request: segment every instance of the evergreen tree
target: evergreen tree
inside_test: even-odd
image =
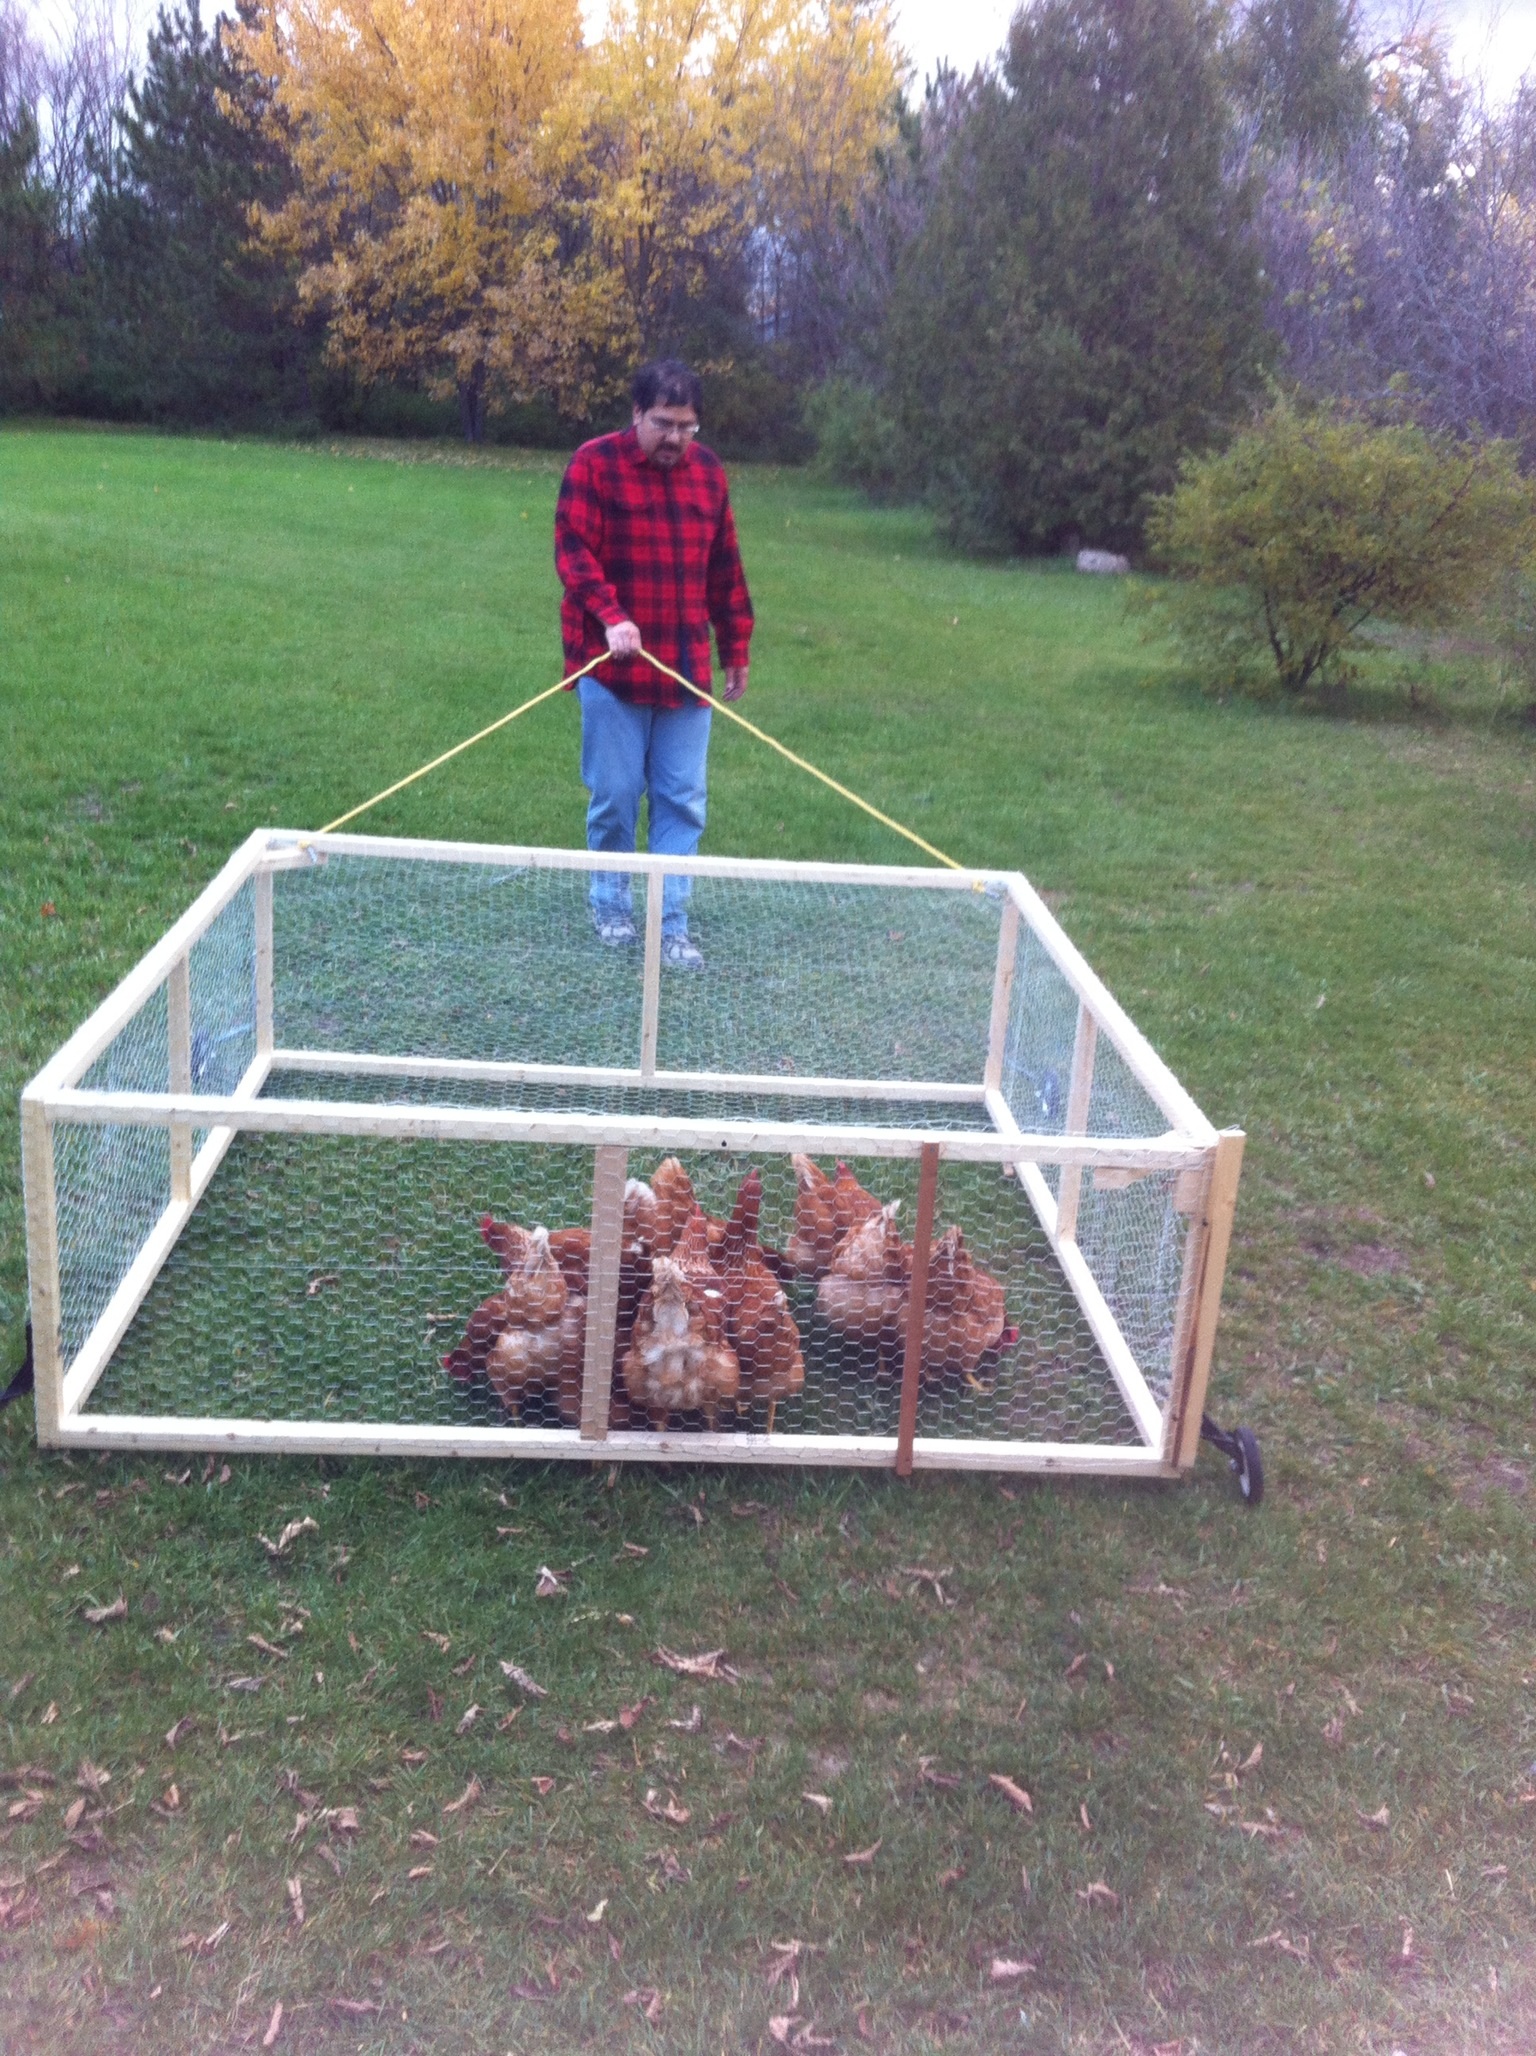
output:
[[[934,204],[899,268],[884,342],[889,398],[906,451],[961,539],[1023,549],[1135,542],[1148,496],[1171,485],[1181,453],[1207,442],[1252,393],[1265,354],[1261,287],[1246,186],[1224,174],[1228,119],[1220,80],[1221,11],[1208,0],[1037,0],[1014,17],[1002,79],[988,79],[944,161]]]
[[[38,171],[39,132],[33,107],[21,103],[7,114],[0,109],[0,408],[37,406],[48,398],[50,361],[56,354],[59,339],[53,265],[57,218],[53,197]]]
[[[1276,150],[1289,144],[1313,156],[1338,154],[1358,138],[1370,123],[1372,90],[1368,56],[1359,45],[1357,0],[1254,0],[1241,24],[1232,49],[1232,79],[1240,101],[1255,123],[1259,140]]]
[[[249,222],[254,204],[281,201],[292,175],[266,115],[264,80],[233,56],[221,23],[205,30],[197,0],[178,13],[162,11],[149,39],[145,69],[120,117],[118,149],[95,187],[88,236],[88,346],[94,401],[108,410],[146,417],[224,420],[265,416],[302,400],[304,345],[291,320],[291,283],[282,264],[253,244]]]

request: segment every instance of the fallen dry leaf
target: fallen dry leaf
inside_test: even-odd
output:
[[[722,1648],[689,1656],[659,1646],[653,1653],[654,1660],[680,1675],[712,1681],[739,1682],[739,1672],[723,1661],[726,1651]]]
[[[686,1824],[691,1818],[691,1810],[678,1802],[675,1794],[669,1792],[666,1803],[661,1803],[657,1790],[651,1787],[646,1793],[643,1803],[645,1811],[654,1818],[665,1820],[676,1825]]]
[[[477,1777],[472,1776],[464,1790],[456,1801],[445,1804],[442,1809],[444,1815],[457,1814],[471,1806],[481,1796],[482,1788]]]
[[[319,1857],[329,1865],[338,1880],[343,1876],[340,1861],[332,1845],[328,1842],[320,1842],[315,1852]]]
[[[586,1922],[590,1925],[596,1925],[602,1922],[609,1900],[605,1897],[597,1902],[593,1909],[584,1916]]]
[[[989,1978],[993,1984],[1011,1982],[1033,1974],[1036,1966],[1031,1960],[994,1957],[990,1963]]]
[[[535,1681],[527,1671],[515,1662],[500,1660],[500,1668],[507,1679],[530,1697],[541,1698],[548,1696],[547,1689]]]
[[[1271,1948],[1298,1961],[1305,1963],[1310,1961],[1310,1939],[1304,1935],[1299,1943],[1293,1941],[1280,1930],[1275,1930],[1250,1942],[1249,1948]]]
[[[257,1539],[273,1558],[284,1556],[296,1539],[307,1532],[319,1533],[318,1522],[307,1515],[285,1525],[275,1542],[259,1532]]]
[[[1071,1678],[1077,1675],[1083,1668],[1087,1660],[1086,1653],[1079,1653],[1073,1657],[1066,1668],[1064,1674],[1065,1678]]]
[[[540,1797],[546,1797],[555,1787],[556,1780],[552,1777],[535,1775],[531,1777],[530,1781]]]
[[[667,1725],[684,1733],[697,1733],[701,1730],[703,1722],[702,1709],[695,1703],[686,1719],[669,1719]]]
[[[435,1848],[438,1844],[438,1836],[427,1829],[417,1828],[408,1837],[410,1846],[422,1848]]]
[[[434,1872],[434,1865],[426,1864],[410,1868],[407,1873],[407,1881],[418,1881],[432,1876]]]
[[[442,1695],[438,1694],[430,1685],[428,1691],[428,1713],[430,1721],[434,1723],[440,1722],[443,1716],[444,1702]]]
[[[650,1554],[648,1547],[625,1541],[621,1546],[622,1555],[641,1560]]]
[[[1237,1768],[1237,1775],[1240,1777],[1259,1767],[1263,1759],[1263,1743],[1256,1744],[1245,1760]]]
[[[72,1833],[78,1824],[84,1812],[87,1802],[83,1796],[73,1800],[63,1813],[63,1823],[66,1833]]]
[[[583,1733],[589,1733],[608,1734],[616,1731],[620,1725],[616,1719],[600,1719],[583,1724]]]
[[[1080,1803],[1079,1814],[1082,1827],[1084,1831],[1090,1833],[1094,1830],[1085,1803]]]
[[[1363,1825],[1376,1830],[1386,1831],[1390,1825],[1390,1809],[1385,1804],[1372,1814],[1368,1814],[1356,1808],[1357,1817]]]
[[[520,1705],[513,1708],[505,1714],[497,1721],[496,1728],[497,1733],[503,1733],[513,1725],[519,1717],[523,1709]]]
[[[316,1276],[308,1281],[306,1288],[306,1296],[315,1297],[324,1289],[339,1286],[341,1282],[339,1274],[325,1273]]]
[[[549,1598],[566,1595],[566,1588],[560,1576],[547,1565],[539,1565],[535,1590],[535,1598]]]
[[[196,1716],[184,1715],[165,1733],[165,1744],[167,1748],[174,1751],[178,1744],[196,1725]]]
[[[992,1773],[989,1777],[989,1783],[1001,1792],[1017,1810],[1032,1815],[1033,1807],[1030,1794],[1006,1774]]]
[[[284,2004],[280,2001],[275,2004],[266,2032],[263,2036],[261,2045],[265,2050],[275,2046],[281,2030],[284,2013]]]
[[[202,1955],[212,1954],[229,1931],[231,1923],[226,1919],[205,1936],[189,1933],[180,1938],[176,1946],[181,1950]]]
[[[166,1788],[162,1796],[160,1803],[167,1813],[173,1813],[180,1810],[181,1798],[178,1785],[172,1781]]]
[[[86,1621],[98,1625],[125,1618],[128,1613],[128,1605],[124,1596],[120,1593],[116,1600],[106,1606],[84,1609],[84,1617]]]
[[[302,1927],[305,1919],[304,1901],[301,1881],[297,1876],[287,1879],[286,1889],[291,1908],[294,1926]]]
[[[618,1717],[618,1723],[621,1729],[627,1732],[633,1729],[641,1719],[646,1708],[655,1702],[650,1694],[628,1706],[621,1707]]]
[[[52,1771],[40,1765],[22,1764],[0,1773],[0,1790],[16,1789],[21,1786],[39,1786],[52,1788],[57,1785],[57,1777]]]
[[[443,1653],[447,1653],[451,1647],[451,1638],[446,1634],[428,1630],[421,1630],[421,1638],[433,1643]]]
[[[111,1773],[87,1759],[82,1759],[78,1769],[76,1783],[79,1788],[92,1793],[99,1793],[111,1780]]]
[[[463,1677],[469,1674],[476,1666],[479,1660],[476,1655],[472,1654],[452,1668],[452,1674],[457,1677]]]
[[[919,1582],[927,1582],[932,1588],[940,1606],[953,1606],[955,1602],[946,1596],[941,1579],[952,1575],[953,1566],[946,1566],[937,1571],[921,1566],[898,1566],[898,1574]]]
[[[426,1751],[414,1748],[408,1748],[401,1751],[401,1761],[408,1767],[418,1767],[428,1760]]]
[[[828,1795],[807,1791],[802,1793],[803,1800],[815,1807],[825,1816],[830,1814],[833,1802]]]
[[[228,1679],[224,1689],[231,1692],[256,1693],[262,1689],[265,1680],[259,1677],[243,1675]]]
[[[347,1997],[333,1996],[328,2003],[333,2010],[349,2017],[360,2018],[382,2011],[382,2001],[358,2000]]]
[[[473,1726],[480,1715],[481,1709],[478,1704],[471,1704],[461,1716],[456,1724],[455,1733],[461,1735],[466,1734]]]
[[[52,1725],[58,1720],[60,1710],[57,1701],[50,1701],[40,1718],[40,1725]]]
[[[871,1865],[883,1842],[883,1837],[865,1849],[844,1855],[843,1861],[846,1866],[864,1866]]]
[[[655,1988],[632,1988],[622,1996],[621,2004],[638,2007],[647,2021],[654,2026],[659,2020],[662,2009],[661,1993]]]
[[[248,1644],[257,1648],[260,1652],[284,1661],[288,1659],[290,1652],[272,1643],[260,1635],[253,1633],[246,1638]]]
[[[921,1782],[941,1790],[949,1790],[958,1789],[962,1782],[959,1776],[942,1772],[934,1768],[935,1759],[928,1756],[919,1756],[918,1761]]]
[[[950,1889],[956,1884],[964,1879],[967,1874],[965,1866],[955,1866],[944,1871],[939,1874],[936,1881],[939,1889],[944,1890]]]
[[[788,2046],[791,2032],[799,2018],[797,2013],[770,2017],[768,2024],[768,2031],[773,2041],[783,2046]]]
[[[1084,1889],[1075,1891],[1075,1896],[1090,1906],[1101,1905],[1111,1910],[1119,1907],[1119,1895],[1101,1879],[1092,1882]]]
[[[359,1816],[355,1807],[349,1805],[324,1809],[320,1817],[327,1825],[329,1832],[336,1834],[355,1834],[360,1832]]]

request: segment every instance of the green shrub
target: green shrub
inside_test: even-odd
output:
[[[1352,673],[1351,654],[1370,625],[1430,628],[1464,617],[1530,559],[1536,540],[1536,495],[1518,470],[1514,445],[1497,441],[1468,444],[1412,426],[1375,426],[1332,410],[1307,414],[1284,398],[1221,454],[1187,460],[1174,490],[1155,504],[1147,529],[1154,556],[1175,578],[1152,596],[1152,605],[1213,686],[1252,686],[1267,678],[1289,693],[1344,687]]]
[[[839,482],[860,486],[877,498],[888,498],[904,490],[910,482],[904,462],[900,432],[881,395],[871,387],[848,378],[834,378],[823,383],[806,398],[805,416],[816,441],[816,467]]]

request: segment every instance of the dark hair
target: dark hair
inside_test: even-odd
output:
[[[631,382],[630,393],[634,405],[642,414],[658,404],[691,408],[697,413],[702,412],[702,390],[699,375],[679,359],[667,358],[646,363],[637,370]]]

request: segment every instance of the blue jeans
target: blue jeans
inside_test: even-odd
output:
[[[649,794],[648,845],[652,853],[691,856],[696,852],[706,821],[706,772],[711,709],[697,700],[675,710],[631,705],[589,676],[577,685],[582,711],[581,778],[589,793],[587,847],[596,851],[634,851],[640,798]],[[630,873],[593,872],[589,881],[593,914],[603,919],[632,914]],[[663,929],[669,935],[686,935],[691,879],[669,876],[663,891]]]

